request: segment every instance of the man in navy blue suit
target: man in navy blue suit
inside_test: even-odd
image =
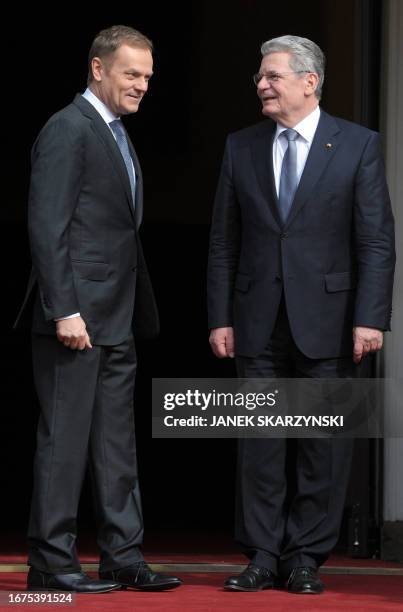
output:
[[[312,40],[287,35],[262,44],[262,63],[254,79],[266,121],[228,136],[216,197],[211,234],[208,282],[210,344],[217,357],[235,357],[239,377],[327,378],[356,377],[364,356],[382,348],[383,332],[390,329],[393,278],[395,261],[393,220],[377,132],[326,114],[319,106],[324,76],[324,54]],[[353,447],[351,439],[302,439],[297,440],[296,487],[289,506],[286,502],[287,485],[285,473],[286,439],[240,439],[236,515],[236,538],[251,561],[242,574],[226,579],[227,590],[253,591],[274,587],[277,575],[286,579],[290,593],[322,593],[323,585],[316,573],[338,540]]]
[[[121,587],[149,591],[159,591],[179,587],[181,579],[154,572],[145,562],[142,553],[143,523],[136,454],[133,399],[137,362],[134,335],[155,336],[160,322],[138,232],[143,214],[143,181],[139,161],[121,118],[138,111],[153,72],[152,42],[132,27],[118,25],[103,30],[94,38],[89,55],[88,88],[46,122],[33,146],[29,204],[29,230],[32,260],[32,271],[23,306],[16,325],[32,312],[32,340],[34,379],[41,410],[38,428],[32,501],[28,533],[30,569],[27,584],[30,590],[67,590],[83,593],[104,593]],[[92,479],[100,553],[99,580],[94,580],[82,571],[76,548],[76,522],[81,490],[87,465]]]

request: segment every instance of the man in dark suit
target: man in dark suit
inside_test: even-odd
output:
[[[217,357],[235,356],[239,377],[305,377],[320,378],[357,377],[359,363],[367,353],[380,350],[384,331],[390,329],[393,276],[395,259],[393,221],[377,133],[360,126],[328,115],[318,107],[324,76],[324,55],[316,44],[301,37],[285,36],[263,43],[260,71],[254,78],[263,113],[271,119],[228,136],[217,192],[211,233],[208,284],[210,343]],[[224,588],[249,592],[274,587],[277,575],[286,580],[289,591],[296,593],[321,593],[324,587],[316,572],[337,542],[352,453],[352,439],[298,439],[296,453],[296,486],[289,505],[286,501],[286,439],[240,439],[235,534],[251,562],[240,575],[228,577]]]
[[[114,26],[97,34],[90,50],[88,88],[69,105],[51,117],[39,134],[33,148],[29,208],[29,230],[33,265],[26,298],[21,313],[26,313],[29,302],[34,301],[32,330],[34,377],[41,408],[34,473],[34,486],[29,527],[29,563],[28,588],[98,593],[126,587],[144,590],[163,590],[181,585],[179,578],[155,573],[144,562],[141,551],[143,526],[136,458],[133,405],[136,358],[133,331],[145,336],[158,333],[158,316],[138,233],[143,207],[142,177],[138,159],[121,121],[121,116],[136,112],[147,89],[153,66],[151,41],[139,32],[124,26]],[[82,572],[75,547],[77,509],[87,461],[91,472],[100,546],[100,580],[92,580]]]

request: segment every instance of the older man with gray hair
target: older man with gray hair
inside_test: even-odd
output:
[[[392,293],[395,258],[393,220],[377,132],[326,114],[319,106],[324,75],[325,58],[320,48],[307,38],[284,36],[263,43],[260,70],[253,78],[267,120],[228,136],[215,202],[209,256],[208,293],[210,344],[217,357],[235,357],[238,375],[243,378],[352,378],[363,375],[369,361],[364,356],[382,348],[383,332],[390,329]],[[327,438],[289,440],[278,438],[240,439],[239,446],[235,535],[251,562],[242,573],[225,580],[226,590],[251,591],[273,588],[278,579],[286,580],[289,592],[318,594],[324,590],[316,570],[325,562],[338,539],[353,448],[352,440]],[[294,443],[295,486],[287,485],[286,469],[291,443]]]

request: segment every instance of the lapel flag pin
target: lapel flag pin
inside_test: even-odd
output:
[[[331,149],[332,148],[332,144],[331,143],[327,143],[326,146],[327,149]]]

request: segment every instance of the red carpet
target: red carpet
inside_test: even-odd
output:
[[[222,584],[224,576],[220,574],[196,574],[182,573],[185,585],[176,590],[163,593],[144,593],[133,591],[119,591],[107,594],[91,596],[82,595],[77,597],[77,605],[73,607],[68,606],[34,605],[34,610],[72,610],[79,611],[96,610],[148,612],[158,611],[171,612],[229,612],[288,611],[292,610],[308,612],[312,610],[343,611],[371,610],[403,612],[403,576],[372,576],[332,575],[322,577],[328,590],[321,596],[293,595],[283,591],[266,591],[255,593],[232,593],[223,591]],[[0,573],[0,591],[25,590],[26,573]],[[17,610],[16,606],[0,606],[0,610]],[[29,606],[19,606],[18,609],[29,609]]]
[[[246,565],[247,561],[244,555],[235,553],[230,555],[228,552],[197,553],[181,552],[172,553],[162,552],[149,552],[145,551],[145,557],[148,563],[212,563],[217,564],[221,563]],[[333,554],[324,565],[324,567],[330,566],[335,567],[346,567],[402,568],[402,564],[379,560],[380,559],[355,559],[341,555]],[[0,553],[0,564],[27,564],[27,552],[8,552],[6,553]],[[81,563],[99,563],[99,558],[96,553],[81,553],[79,556]]]
[[[121,591],[95,596],[77,595],[77,606],[0,606],[0,610],[66,610],[78,611],[107,610],[113,612],[152,612],[156,611],[171,612],[295,612],[309,612],[317,610],[350,612],[369,610],[403,612],[403,575],[357,575],[321,574],[327,591],[321,596],[293,595],[283,591],[266,591],[255,593],[237,593],[225,592],[222,587],[227,572],[194,573],[191,567],[192,572],[175,571],[184,581],[184,586],[176,590],[163,593],[143,593],[135,591]],[[145,550],[146,560],[151,563],[180,563],[246,564],[246,559],[236,549],[229,539],[212,538],[207,535],[198,538],[193,535],[174,543],[168,537],[149,538]],[[20,534],[8,534],[7,538],[2,538],[2,553],[0,557],[0,564],[26,564],[26,542]],[[354,559],[335,553],[324,566],[336,568],[342,567],[361,568],[383,568],[402,569],[402,565],[373,559]],[[0,593],[12,590],[25,590],[26,572],[8,573],[0,572]],[[82,563],[98,563],[98,558],[93,538],[80,538],[80,559]]]

